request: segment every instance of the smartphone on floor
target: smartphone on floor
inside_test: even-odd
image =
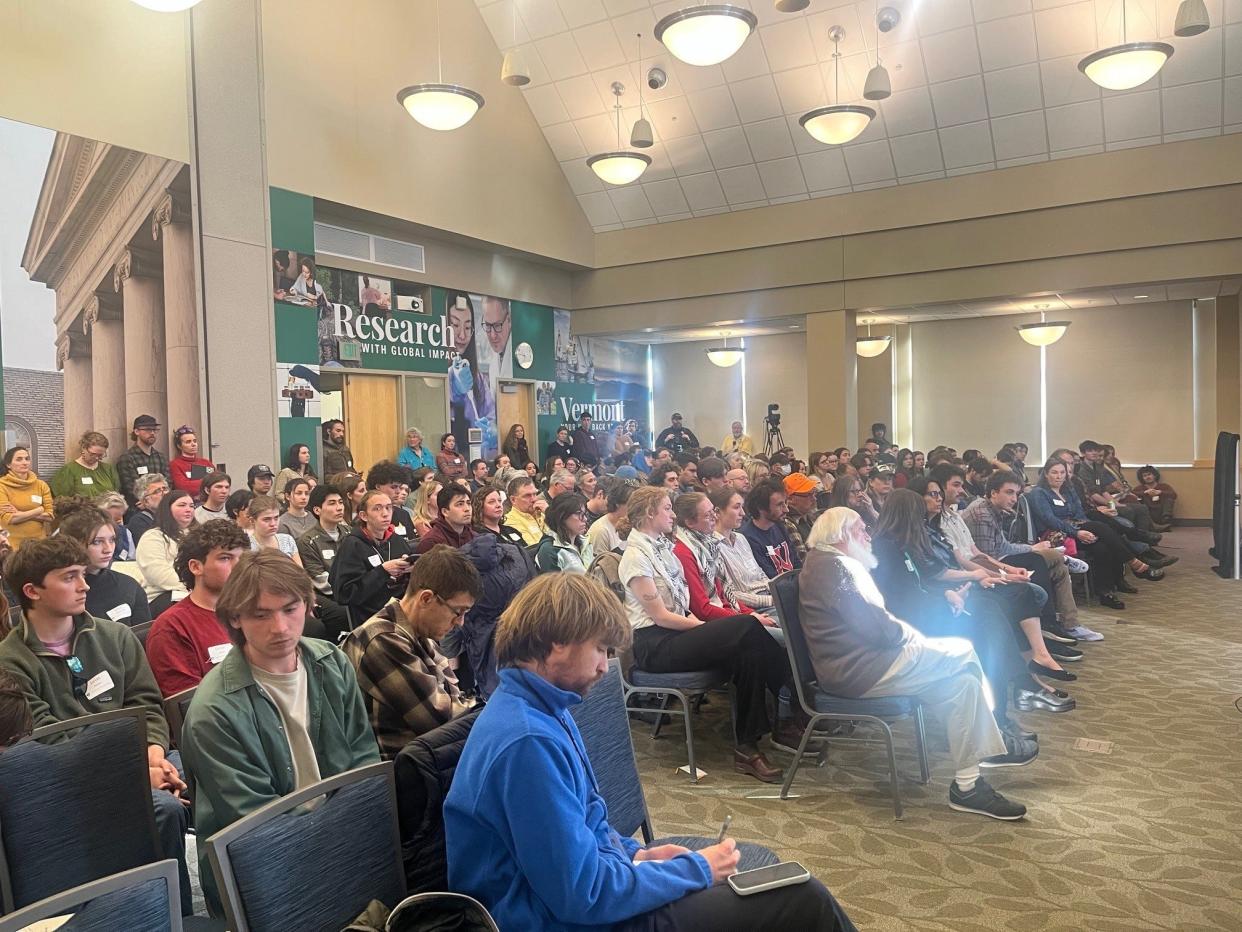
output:
[[[803,883],[810,879],[809,873],[799,862],[789,861],[733,874],[728,878],[728,882],[736,894],[743,896],[764,892],[786,886]]]

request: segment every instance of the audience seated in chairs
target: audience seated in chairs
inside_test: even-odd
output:
[[[816,504],[819,487],[815,481],[801,472],[794,472],[784,478],[783,485],[786,497],[787,512],[784,522],[799,560],[804,559],[807,551],[806,539],[819,513]]]
[[[139,708],[143,711],[148,739],[147,761],[158,833],[164,855],[179,861],[183,910],[191,910],[191,893],[185,863],[185,833],[189,825],[187,803],[181,796],[186,789],[177,752],[169,752],[169,736],[159,690],[139,641],[126,624],[91,616],[85,609],[88,586],[86,573],[89,557],[80,543],[67,535],[30,542],[5,562],[5,578],[21,602],[24,618],[0,643],[0,666],[8,670],[20,685],[32,710],[34,728],[118,708]]]
[[[392,759],[413,739],[463,714],[473,705],[463,697],[458,680],[438,645],[454,626],[460,625],[481,593],[479,574],[470,561],[454,548],[440,544],[418,558],[409,573],[406,591],[400,599],[391,599],[377,614],[355,629],[341,645],[354,668],[368,716],[384,759]]]
[[[144,588],[150,607],[151,616],[156,617],[174,602],[186,597],[188,593],[174,566],[180,541],[194,522],[195,508],[190,493],[177,488],[163,497],[157,510],[155,527],[143,535],[137,546],[136,561],[145,583]]]
[[[600,485],[607,488],[607,512],[592,522],[587,532],[586,537],[594,555],[624,548],[624,534],[628,532],[628,528],[625,524],[626,512],[630,496],[636,486],[630,481],[617,478],[613,478],[607,486],[602,480]]]
[[[217,617],[215,609],[220,594],[238,560],[251,547],[246,532],[231,521],[213,521],[192,528],[181,543],[176,560],[176,570],[190,594],[161,615],[152,626],[146,640],[146,653],[163,696],[168,697],[196,686],[211,668],[219,664],[234,646],[228,632]]]
[[[481,592],[471,610],[466,615],[461,633],[467,665],[474,677],[476,694],[485,700],[499,684],[494,649],[494,632],[502,613],[516,595],[536,574],[532,559],[527,548],[494,534],[481,534],[461,549],[461,553],[474,565],[480,576]]]
[[[695,492],[679,495],[674,502],[674,510],[677,520],[673,552],[681,564],[689,593],[689,606],[692,616],[707,621],[755,612],[752,607],[734,600],[728,590],[720,536],[715,533],[717,521],[715,506],[706,494]],[[754,613],[765,626],[773,627],[777,624],[770,616]],[[749,552],[749,546],[743,539],[742,544]]]
[[[708,621],[689,614],[689,591],[681,565],[667,536],[674,528],[674,512],[669,494],[661,487],[645,487],[634,491],[627,510],[632,529],[619,568],[620,581],[626,588],[626,608],[634,633],[634,657],[638,668],[655,674],[720,669],[727,672],[736,694],[734,769],[766,782],[780,782],[783,772],[770,764],[757,742],[773,730],[767,707],[768,693],[775,697],[791,678],[785,652],[755,615],[738,614]],[[801,732],[792,721],[778,729],[780,743],[786,746]]]
[[[335,643],[350,625],[344,608],[338,603],[330,581],[330,574],[340,543],[350,530],[345,521],[346,506],[340,491],[325,483],[312,490],[308,504],[308,511],[317,522],[296,541],[303,568],[311,578],[315,591],[316,613],[324,628],[324,637]]]
[[[585,573],[594,560],[594,551],[585,536],[587,525],[585,496],[570,490],[557,495],[550,503],[544,516],[548,533],[541,541],[534,555],[535,564],[540,573],[561,572]]]
[[[58,534],[77,540],[85,548],[89,561],[87,568],[87,581],[90,589],[87,595],[86,611],[94,617],[105,618],[131,626],[151,621],[150,607],[142,586],[133,578],[110,568],[116,545],[115,526],[108,515],[88,503],[76,506],[59,520]]]
[[[510,482],[507,491],[509,509],[502,524],[502,536],[514,543],[519,541],[526,546],[535,546],[541,541],[547,531],[544,515],[548,502],[539,495],[534,481],[528,477],[517,477]],[[512,533],[505,533],[506,529]]]
[[[198,836],[204,839],[268,802],[320,780],[381,759],[352,666],[341,651],[325,641],[301,637],[314,589],[304,571],[279,553],[265,550],[243,554],[217,600],[216,610],[235,647],[201,680],[183,726],[183,754],[196,783],[195,819]],[[205,846],[200,846],[200,876],[212,915],[222,914]]]
[[[774,601],[769,588],[769,579],[757,562],[749,542],[739,531],[746,518],[744,507],[745,495],[729,486],[709,496],[716,513],[715,534],[720,543],[719,550],[724,578],[726,594],[730,603],[747,606],[753,610],[767,611],[772,609]]]
[[[811,549],[799,577],[799,616],[819,686],[827,692],[849,698],[913,696],[943,719],[956,772],[949,796],[951,808],[1004,820],[1022,819],[1026,809],[995,792],[979,775],[980,769],[1027,765],[1039,754],[1037,742],[1001,732],[989,710],[987,688],[978,659],[968,641],[961,638],[928,638],[889,612],[869,572],[876,564],[862,519],[849,508],[833,508],[817,519],[809,540]]]
[[[750,544],[756,562],[769,578],[773,578],[781,573],[800,566],[801,559],[784,521],[788,509],[785,490],[782,481],[770,477],[754,485],[747,496],[745,506],[748,518],[739,531]]]
[[[854,929],[826,889],[816,880],[760,896],[740,898],[720,884],[736,870],[739,854],[732,838],[694,852],[676,845],[645,849],[634,838],[623,838],[611,828],[582,740],[569,711],[607,671],[609,651],[625,649],[630,639],[625,617],[614,596],[598,583],[580,574],[548,574],[533,581],[505,612],[497,637],[502,683],[474,725],[445,802],[445,818],[450,888],[480,898],[503,928],[557,930],[596,926],[618,929],[727,928]]]
[[[159,503],[169,491],[170,487],[168,480],[162,474],[146,474],[138,477],[133,486],[133,496],[137,502],[127,518],[126,527],[135,545],[135,550],[143,535],[155,525]]]
[[[388,494],[378,491],[367,491],[359,503],[358,526],[341,541],[331,568],[329,579],[337,602],[347,609],[355,625],[377,613],[391,599],[405,591],[405,580],[413,561],[413,543],[405,537],[395,534],[391,521],[393,507]]]
[[[476,536],[471,523],[472,516],[471,491],[455,483],[442,487],[437,494],[436,501],[439,514],[430,527],[418,540],[415,552],[423,554],[440,544],[455,548],[463,546]]]

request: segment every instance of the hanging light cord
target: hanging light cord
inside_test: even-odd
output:
[[[435,10],[435,17],[437,48],[438,74],[438,83],[443,83],[441,40],[440,1],[441,0],[437,0]]]

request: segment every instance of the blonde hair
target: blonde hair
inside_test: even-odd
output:
[[[232,570],[217,600],[216,615],[225,627],[232,642],[239,647],[245,644],[245,634],[232,623],[255,611],[263,592],[296,599],[304,603],[308,614],[313,608],[313,588],[309,575],[287,556],[275,549],[266,548],[244,553]]]
[[[620,653],[629,648],[632,634],[623,606],[614,593],[590,576],[576,573],[550,573],[537,576],[520,591],[501,616],[495,632],[495,648],[499,667],[510,667],[522,662],[540,662],[546,659],[555,645],[569,645],[597,641]]]
[[[420,483],[414,494],[414,500],[412,510],[414,524],[430,525],[439,515],[435,497],[442,485],[437,481]]]
[[[79,450],[84,451],[92,446],[102,446],[106,450],[109,446],[109,440],[104,434],[94,431],[87,431],[79,438]]]
[[[631,528],[637,528],[655,513],[662,501],[670,499],[669,490],[662,486],[644,486],[634,490],[629,499],[627,506],[626,517]]]

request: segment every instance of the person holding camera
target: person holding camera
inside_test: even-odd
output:
[[[660,433],[656,440],[655,448],[666,447],[673,453],[681,453],[699,448],[700,444],[698,439],[692,430],[684,426],[682,414],[674,412],[671,417],[671,424]]]
[[[358,506],[359,526],[341,541],[330,571],[329,580],[336,601],[346,607],[355,624],[377,614],[390,598],[401,596],[414,558],[413,544],[407,537],[395,534],[392,524],[392,502],[387,493],[376,490],[365,492]]]

